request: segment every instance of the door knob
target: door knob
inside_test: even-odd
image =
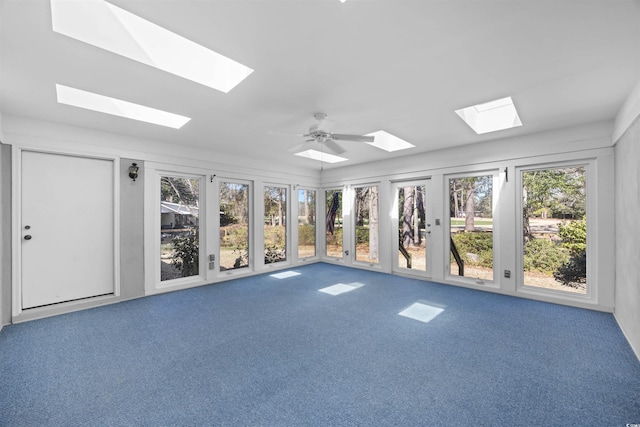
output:
[[[26,240],[31,240],[32,238],[32,236],[30,235],[25,235],[24,238]]]

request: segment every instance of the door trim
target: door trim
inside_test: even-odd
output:
[[[18,318],[23,311],[22,306],[22,276],[21,272],[22,258],[21,244],[22,192],[22,152],[28,152],[105,160],[111,161],[113,170],[113,187],[114,191],[113,198],[113,255],[114,277],[114,297],[120,296],[120,240],[119,236],[120,224],[120,189],[119,166],[120,160],[119,156],[97,154],[85,152],[74,152],[25,148],[14,145],[12,149],[12,169],[11,198],[12,236],[11,240],[12,252],[12,320]],[[63,304],[73,304],[75,301],[68,301]],[[83,299],[79,302],[86,302],[88,299]],[[104,296],[96,296],[95,298],[104,298]]]

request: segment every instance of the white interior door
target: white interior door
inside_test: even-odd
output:
[[[99,159],[23,151],[21,162],[21,276],[22,308],[24,309],[112,293],[115,289],[114,230],[114,160]]]

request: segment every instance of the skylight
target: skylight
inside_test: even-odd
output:
[[[156,109],[113,98],[58,84],[56,84],[57,98],[58,102],[64,104],[100,112],[154,124],[179,129],[190,120],[190,118]]]
[[[480,134],[522,126],[522,123],[520,119],[513,103],[511,97],[504,98],[454,111],[478,134]]]
[[[311,149],[301,152],[295,154],[295,155],[315,160],[327,163],[336,163],[346,161],[349,159],[342,157],[326,153]]]
[[[109,3],[101,0],[70,1],[66,0],[51,0],[53,31],[190,80],[227,93],[254,71],[237,62]]]
[[[415,147],[416,146],[395,136],[385,131],[379,131],[367,134],[366,136],[374,136],[374,142],[370,143],[366,143],[389,152],[397,151]]]

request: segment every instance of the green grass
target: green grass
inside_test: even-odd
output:
[[[464,226],[465,224],[465,219],[451,219],[451,225],[454,226]],[[475,220],[474,223],[476,225],[492,225],[493,221],[491,220]]]

